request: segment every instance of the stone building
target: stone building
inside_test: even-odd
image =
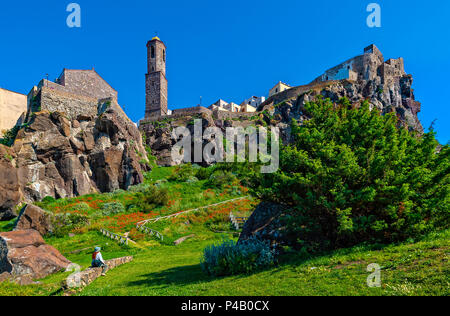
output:
[[[252,106],[253,105],[246,104],[248,103],[245,103],[241,104],[240,108],[240,112],[249,113],[251,113],[256,112],[257,108]]]
[[[2,137],[4,131],[8,130],[14,127],[17,124],[22,122],[23,116],[27,109],[27,96],[19,93],[0,88],[0,137]]]
[[[273,96],[274,95],[289,89],[291,88],[291,86],[280,81],[280,82],[275,85],[269,92],[269,97]]]
[[[229,103],[221,99],[219,99],[219,100],[207,108],[213,111],[217,109],[219,111],[238,112],[240,112],[240,106],[233,102],[231,102]]]
[[[67,114],[70,119],[75,119],[80,116],[93,117],[97,115],[99,107],[112,102],[117,103],[118,92],[111,87],[94,69],[90,70],[74,70],[64,69],[60,77],[53,82],[45,79],[41,80],[38,85],[33,88],[28,95],[27,100],[27,117],[34,112],[38,112],[42,110],[47,110],[51,112],[62,112]]]
[[[350,59],[328,70],[323,74],[314,80],[312,83],[315,83],[334,80],[342,80],[346,79],[355,81],[360,80],[373,80],[378,77],[381,77],[383,83],[387,83],[394,78],[405,75],[403,58],[395,59],[390,59],[384,63],[384,56],[377,47],[372,44],[364,49],[364,54]]]
[[[166,45],[157,37],[155,37],[147,43],[147,56],[148,72],[146,75],[146,99],[145,118],[163,116],[168,115],[168,82],[166,76]]]
[[[258,106],[264,102],[265,102],[266,98],[263,96],[259,97],[255,96],[252,96],[252,97],[244,101],[241,105],[241,107],[245,105],[248,105],[256,109]]]

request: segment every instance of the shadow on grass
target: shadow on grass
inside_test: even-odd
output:
[[[144,286],[153,287],[166,288],[170,286],[177,285],[182,286],[191,284],[209,282],[215,280],[216,278],[206,275],[202,270],[200,264],[192,265],[171,268],[160,272],[156,272],[147,274],[140,277],[143,279],[127,283],[127,286]]]

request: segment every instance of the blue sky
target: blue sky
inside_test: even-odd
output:
[[[306,84],[327,69],[349,58],[361,54],[364,47],[374,42],[387,58],[405,57],[405,70],[413,75],[416,99],[422,103],[422,111],[419,116],[426,129],[436,119],[435,128],[442,144],[450,140],[450,99],[448,86],[450,70],[450,28],[448,22],[450,1],[357,0],[337,1],[293,1],[239,0],[216,1],[130,0],[126,1],[84,0],[44,0],[40,1],[2,1],[0,8],[1,47],[0,52],[0,87],[27,94],[48,72],[52,80],[58,77],[63,68],[82,69],[95,68],[119,93],[119,101],[134,122],[143,117],[145,102],[146,42],[157,33],[167,46],[167,75],[169,82],[169,107],[173,109],[197,105],[201,96],[206,107],[220,98],[238,103],[253,95],[267,95],[270,88],[279,80],[294,85]],[[81,28],[68,28],[66,7],[71,1],[81,5],[82,15]],[[368,28],[366,6],[374,1],[381,5],[382,28]]]

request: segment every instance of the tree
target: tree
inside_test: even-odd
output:
[[[392,113],[382,116],[377,109],[371,111],[367,101],[358,108],[352,108],[345,98],[336,106],[328,99],[319,98],[314,102],[306,103],[305,110],[312,118],[299,127],[295,119],[290,126],[296,142],[281,149],[280,168],[275,174],[260,174],[255,190],[264,199],[290,206],[291,210],[286,218],[287,234],[292,243],[312,251],[353,245],[360,242],[391,242],[421,235],[436,227],[449,226],[450,187],[449,180],[449,145],[440,148],[433,130],[423,135],[419,135],[403,127],[399,127],[397,117]]]

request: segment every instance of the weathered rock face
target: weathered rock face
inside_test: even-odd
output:
[[[287,239],[284,233],[284,225],[282,219],[287,207],[269,202],[261,202],[244,225],[243,229],[238,242],[241,242],[250,238],[255,237],[259,239],[270,241],[273,246],[286,244]]]
[[[0,221],[13,219],[17,215],[14,210],[15,206],[19,203],[23,195],[21,191],[17,170],[13,162],[16,156],[13,150],[5,146],[0,145]]]
[[[34,230],[25,230],[21,231],[17,231],[4,233],[0,233],[0,274],[5,273],[9,274],[13,278],[20,278],[27,276],[31,279],[40,279],[57,272],[65,270],[69,266],[70,262],[53,247],[46,244],[40,234]]]
[[[58,198],[72,197],[97,192],[109,192],[118,189],[126,189],[131,185],[138,184],[143,181],[143,171],[147,167],[140,162],[146,159],[146,154],[139,131],[133,122],[128,119],[115,101],[108,101],[99,105],[98,116],[81,115],[75,120],[70,121],[64,113],[43,111],[35,114],[30,118],[27,127],[20,130],[13,145],[10,149],[0,145],[0,220],[8,219],[15,215],[12,210],[20,201],[29,202],[40,200],[47,196]]]
[[[52,214],[51,214],[36,206],[32,205],[26,205],[21,211],[17,220],[14,230],[27,230],[32,229],[38,231],[41,235],[45,236],[53,231]]]
[[[356,81],[346,80],[319,82],[286,90],[271,97],[259,107],[259,113],[244,113],[240,116],[234,116],[230,118],[216,117],[212,114],[202,113],[170,116],[161,118],[153,122],[149,121],[139,127],[146,135],[146,144],[151,147],[153,155],[157,157],[158,165],[169,166],[178,164],[182,161],[173,161],[171,157],[171,150],[176,142],[172,136],[172,131],[179,126],[188,127],[193,136],[193,119],[202,118],[203,131],[208,127],[217,127],[224,132],[227,127],[242,127],[268,125],[280,127],[281,137],[284,143],[289,143],[291,139],[290,132],[290,124],[293,118],[300,122],[309,119],[308,115],[304,110],[305,102],[314,101],[319,95],[330,99],[334,102],[338,102],[342,97],[347,97],[354,106],[360,105],[364,100],[368,100],[372,108],[376,108],[383,114],[394,112],[399,119],[399,123],[419,132],[424,131],[416,115],[420,112],[421,104],[415,100],[412,84],[412,75],[404,75],[391,78],[387,81],[378,76],[373,75],[371,80],[362,80]]]
[[[145,133],[146,145],[150,147],[153,155],[156,157],[158,165],[163,166],[172,166],[180,164],[182,160],[173,160],[171,155],[173,146],[178,142],[172,135],[175,128],[180,127],[187,127],[191,135],[194,135],[194,127],[193,123],[196,119],[201,120],[203,132],[207,127],[214,127],[217,125],[210,114],[202,113],[198,114],[171,117],[165,120],[150,122],[140,126],[141,131]],[[194,156],[190,159],[194,162]],[[194,153],[193,147],[191,152]],[[204,145],[208,142],[204,141]]]
[[[417,116],[421,108],[421,104],[415,100],[412,84],[413,80],[411,75],[403,75],[405,76],[393,78],[389,81],[383,83],[380,77],[376,77],[372,80],[349,81],[351,80],[330,81],[296,87],[273,96],[260,106],[259,110],[266,110],[276,118],[278,118],[276,123],[280,127],[284,141],[289,141],[289,125],[293,118],[301,122],[302,121],[308,119],[308,114],[304,112],[304,106],[306,102],[313,101],[320,95],[326,98],[330,98],[332,102],[337,102],[344,97],[348,98],[351,103],[356,106],[360,105],[364,100],[368,101],[372,108],[376,108],[383,114],[394,112],[399,119],[400,124],[406,126],[411,130],[415,130],[419,132],[423,132],[423,128]]]

